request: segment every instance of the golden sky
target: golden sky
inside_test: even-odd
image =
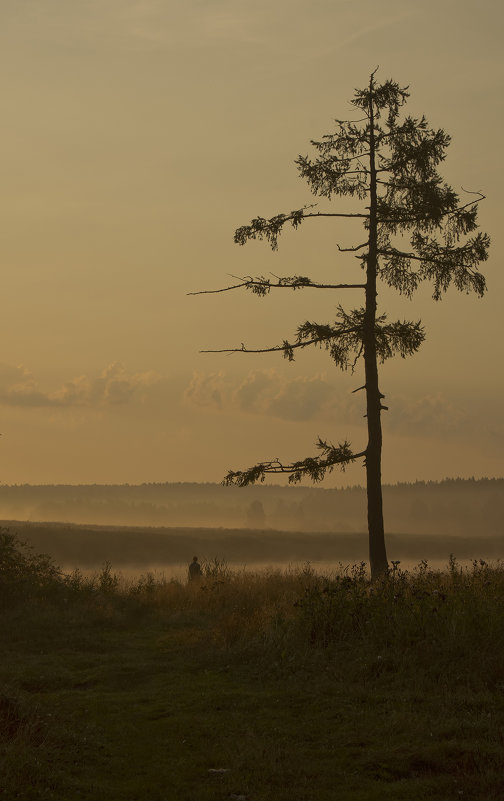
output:
[[[352,395],[362,376],[339,373],[324,353],[304,351],[293,365],[276,356],[200,354],[204,347],[267,347],[290,337],[304,319],[330,322],[335,303],[360,304],[350,294],[281,292],[262,299],[239,293],[193,297],[186,293],[227,285],[230,274],[307,274],[316,279],[347,275],[352,263],[338,255],[336,244],[352,245],[360,232],[355,222],[314,220],[283,235],[277,254],[258,242],[241,248],[233,244],[233,231],[253,217],[298,208],[311,199],[292,161],[309,150],[309,141],[333,130],[333,119],[351,115],[349,100],[378,64],[378,76],[410,86],[409,114],[425,114],[433,127],[443,127],[453,138],[442,173],[455,188],[484,192],[478,220],[492,238],[491,259],[482,267],[490,289],[483,300],[451,292],[438,304],[424,288],[410,301],[381,290],[378,303],[393,317],[424,320],[428,338],[416,357],[385,364],[380,385],[390,410],[384,416],[384,481],[504,475],[502,263],[503,7],[497,0],[382,0],[146,0],[2,0],[0,7],[1,170],[2,350],[0,357],[1,481],[7,483],[133,483],[157,481],[219,481],[227,470],[244,468],[261,459],[308,457],[318,435],[336,443],[348,437],[359,451],[366,443],[362,394]],[[362,466],[331,476],[327,486],[364,482]]]

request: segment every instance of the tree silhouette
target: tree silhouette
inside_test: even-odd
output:
[[[266,518],[263,505],[258,499],[254,499],[250,504],[247,510],[246,517],[246,523],[248,527],[255,528],[264,528]]]
[[[409,298],[424,280],[433,285],[433,298],[438,301],[451,284],[461,291],[482,296],[486,288],[484,276],[478,270],[479,262],[486,260],[490,240],[487,234],[477,232],[477,205],[485,196],[476,191],[464,202],[437,172],[451,138],[442,130],[431,129],[424,115],[419,119],[400,115],[410,93],[390,79],[378,85],[373,72],[365,89],[355,91],[352,104],[362,117],[355,121],[336,120],[336,131],[312,142],[316,157],[300,156],[296,161],[299,172],[307,181],[313,194],[329,201],[335,196],[355,197],[364,204],[360,213],[317,210],[311,205],[267,219],[260,216],[235,231],[235,242],[241,245],[252,239],[266,240],[276,251],[280,234],[287,225],[297,229],[306,221],[321,217],[362,219],[364,239],[348,249],[337,246],[340,252],[353,252],[359,264],[363,279],[353,284],[321,283],[304,276],[273,278],[247,276],[216,292],[245,288],[262,297],[277,289],[362,290],[364,304],[349,311],[338,305],[334,321],[323,324],[307,321],[299,325],[294,338],[272,347],[259,349],[242,347],[209,352],[280,352],[291,362],[297,350],[313,346],[325,348],[338,368],[354,371],[361,358],[364,363],[364,384],[368,438],[367,447],[355,452],[347,441],[335,445],[319,437],[316,455],[288,464],[276,460],[258,463],[246,470],[230,471],[223,482],[242,486],[264,480],[267,474],[288,474],[291,482],[299,482],[305,475],[317,483],[336,467],[343,468],[358,459],[364,459],[366,469],[370,566],[373,579],[388,569],[384,532],[381,481],[382,432],[381,413],[384,407],[378,379],[378,365],[398,353],[403,358],[416,352],[425,338],[421,321],[388,321],[385,314],[377,314],[377,285],[380,280]]]

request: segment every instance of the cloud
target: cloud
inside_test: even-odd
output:
[[[391,398],[390,405],[390,429],[408,430],[412,432],[440,432],[459,431],[469,424],[469,416],[467,412],[441,393],[435,393],[413,398],[402,395]]]
[[[258,371],[249,374],[233,395],[233,400],[242,411],[248,411],[265,414],[288,420],[308,420],[316,418],[325,410],[333,406],[334,390],[325,378],[321,376],[305,377],[296,377],[292,379],[283,379],[273,371],[263,372]]]
[[[352,394],[349,387],[340,382],[329,380],[325,374],[290,378],[273,369],[252,371],[239,380],[222,372],[210,374],[195,373],[183,396],[184,405],[212,410],[216,413],[238,413],[267,417],[296,422],[315,421],[336,423],[340,426],[360,426],[365,434],[365,402],[364,393]],[[504,442],[504,427],[496,410],[473,399],[464,399],[464,406],[458,397],[452,398],[440,392],[424,394],[392,394],[383,401],[390,409],[382,414],[385,436],[391,434],[450,442],[456,439],[485,441],[485,446]]]
[[[490,408],[488,403],[481,399],[467,396],[464,400],[464,407],[459,401],[455,401],[441,393],[433,393],[418,397],[402,395],[391,396],[384,401],[389,407],[389,411],[384,414],[384,430],[389,432],[404,435],[442,440],[462,439],[466,441],[484,441],[486,449],[489,445],[501,447],[504,442],[504,429],[497,408]]]
[[[10,384],[23,383],[30,380],[32,377],[31,373],[22,366],[16,366],[16,367],[2,363],[0,363],[0,388]]]
[[[67,383],[58,391],[50,396],[54,404],[67,406],[84,405],[97,406],[126,404],[136,398],[160,380],[160,376],[155,373],[142,373],[128,374],[121,363],[113,363],[103,370],[99,377],[91,379],[86,376],[78,377]]]
[[[329,411],[335,412],[336,407],[337,389],[322,375],[287,378],[274,370],[253,370],[238,382],[222,372],[210,374],[195,373],[184,394],[184,399],[187,404],[221,411],[237,411],[295,421],[303,421],[319,418]]]
[[[120,363],[113,363],[104,369],[98,377],[80,376],[67,382],[60,388],[52,392],[42,391],[31,373],[22,367],[11,367],[7,365],[0,365],[0,404],[21,407],[50,407],[54,408],[75,407],[106,407],[122,405],[144,400],[149,396],[151,390],[162,380],[159,374],[151,372],[129,374]]]
[[[314,421],[352,427],[357,426],[365,433],[364,410],[364,393],[351,394],[349,383],[329,379],[325,373],[308,376],[290,376],[274,368],[267,370],[252,370],[243,377],[229,375],[222,371],[211,373],[195,373],[184,389],[183,377],[168,377],[156,372],[128,372],[120,362],[114,362],[96,375],[80,375],[53,389],[47,390],[27,368],[0,363],[0,404],[21,409],[99,410],[130,409],[137,416],[172,414],[180,404],[192,413],[197,409],[211,411],[216,414],[239,414],[293,422]],[[457,439],[485,442],[484,448],[504,445],[504,427],[500,419],[500,408],[497,399],[492,403],[473,397],[451,397],[441,392],[422,395],[402,392],[389,394],[384,401],[390,409],[382,415],[385,435],[390,434],[449,442]]]
[[[39,391],[37,384],[31,372],[20,366],[13,366],[1,363],[0,366],[0,403],[19,406],[46,406],[50,405],[49,398]]]
[[[191,381],[183,393],[183,399],[186,405],[218,409],[222,409],[224,404],[224,397],[229,393],[229,382],[226,378],[223,372],[206,374],[194,373]]]

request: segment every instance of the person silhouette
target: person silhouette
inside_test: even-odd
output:
[[[192,561],[190,564],[188,569],[189,573],[189,581],[200,579],[202,576],[202,572],[201,567],[198,561],[198,557],[194,556]]]

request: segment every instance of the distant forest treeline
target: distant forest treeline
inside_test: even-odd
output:
[[[364,488],[325,489],[318,487],[284,486],[224,487],[218,484],[172,483],[134,485],[0,485],[0,519],[23,521],[51,521],[98,525],[273,529],[281,531],[314,532],[364,532],[366,528],[366,501]],[[433,534],[443,536],[485,537],[504,535],[504,479],[447,479],[440,482],[401,483],[383,488],[386,529],[389,533]]]

